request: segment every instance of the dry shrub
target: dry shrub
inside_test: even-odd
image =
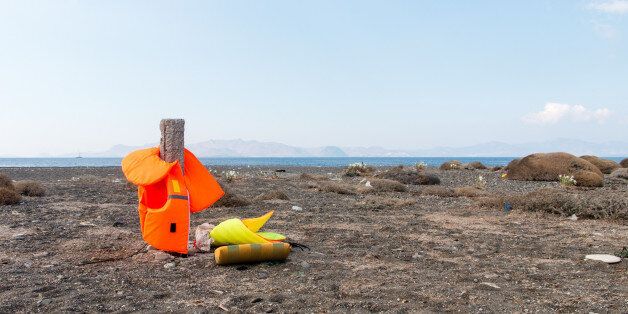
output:
[[[458,170],[463,168],[461,162],[456,160],[450,160],[452,161],[447,161],[443,163],[440,167],[441,170]]]
[[[11,189],[9,189],[5,187],[0,187],[0,205],[12,205],[20,203],[21,199],[22,199],[20,195],[15,191]]]
[[[510,162],[509,162],[507,166],[502,169],[507,171],[513,167],[514,167],[522,160],[519,158],[515,158],[517,159],[514,159]]]
[[[40,197],[45,196],[46,193],[44,187],[39,183],[35,181],[31,181],[27,180],[28,181],[19,181],[15,183],[15,191],[20,194],[25,196],[36,197]]]
[[[4,174],[0,173],[0,188],[5,188],[9,190],[13,190],[15,189],[14,185],[12,181],[9,177]]]
[[[344,175],[349,177],[364,176],[370,176],[375,170],[373,167],[365,165],[364,163],[353,163],[348,166],[344,173]]]
[[[620,163],[620,166],[624,168],[628,168],[628,158],[623,159]]]
[[[601,177],[596,173],[590,171],[586,171],[582,170],[584,171],[579,171],[574,174],[574,178],[576,181],[576,186],[593,187],[602,187],[604,183],[603,182],[603,177]]]
[[[472,198],[476,197],[485,196],[489,194],[487,192],[472,186],[467,186],[463,187],[455,188],[454,191],[455,196],[462,197],[467,197]]]
[[[495,209],[502,209],[504,204],[506,201],[507,197],[499,195],[493,195],[491,196],[482,196],[475,198],[474,199],[475,204],[479,206],[480,208]]]
[[[289,200],[289,198],[284,192],[277,190],[273,190],[261,194],[255,198],[256,201],[273,200]]]
[[[328,180],[327,176],[321,175],[311,174],[307,173],[303,173],[298,177],[302,180],[315,181]]]
[[[473,161],[475,162],[471,162],[466,165],[465,164],[465,169],[474,170],[483,170],[488,168],[485,165],[478,161]]]
[[[225,189],[225,193],[221,199],[217,201],[214,205],[214,207],[241,207],[250,205],[251,203],[249,200],[244,197],[239,195],[232,191],[231,190]]]
[[[454,190],[454,189],[449,188],[440,186],[427,186],[421,190],[421,195],[427,195],[443,197],[454,197],[456,194]]]
[[[500,171],[505,168],[501,166],[495,166],[491,168],[491,171]]]
[[[440,179],[435,175],[422,172],[419,172],[415,170],[405,170],[402,166],[398,166],[390,169],[375,176],[378,178],[393,180],[397,181],[404,184],[417,185],[435,185],[440,184]]]
[[[616,178],[621,179],[628,180],[628,168],[621,168],[612,172],[610,176],[612,178]]]
[[[344,195],[352,195],[356,194],[356,192],[353,187],[346,184],[335,182],[321,182],[318,187],[320,191],[329,192]]]
[[[603,159],[596,156],[592,156],[587,155],[579,157],[581,158],[588,161],[597,167],[601,172],[605,174],[609,174],[611,173],[616,169],[620,168],[620,165],[615,162],[611,160]]]
[[[564,216],[570,216],[575,214],[580,218],[599,219],[604,218],[628,220],[628,192],[606,191],[600,190],[578,191],[569,191],[562,189],[550,189],[548,188],[535,191],[522,196],[513,197],[512,201],[513,209],[517,210],[536,211],[547,212]]]
[[[527,156],[520,160],[513,160],[508,166],[508,178],[513,180],[536,181],[558,181],[560,174],[567,175],[580,176],[583,181],[578,181],[577,185],[582,186],[601,186],[603,183],[603,175],[599,169],[594,165],[587,161],[567,153],[540,153]],[[583,172],[591,172],[591,174]]]
[[[388,197],[372,196],[367,196],[360,202],[356,205],[360,206],[378,209],[395,208],[400,208],[413,205],[417,202],[413,199],[404,199]]]
[[[394,180],[384,179],[378,179],[372,178],[367,181],[370,182],[370,187],[366,186],[362,186],[358,188],[358,192],[364,194],[370,193],[385,192],[407,192],[407,187],[403,184],[399,182]]]

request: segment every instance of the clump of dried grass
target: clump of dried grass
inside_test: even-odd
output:
[[[578,218],[593,219],[613,219],[628,220],[628,192],[607,191],[599,190],[570,190],[550,188],[545,188],[522,195],[506,195],[487,197],[481,197],[476,199],[476,204],[481,207],[496,209],[501,209],[506,201],[511,204],[513,210],[551,213],[567,217],[575,214]]]
[[[458,170],[463,168],[463,166],[461,162],[456,160],[450,160],[452,161],[447,161],[442,164],[441,163],[440,169],[443,170]]]
[[[485,165],[478,161],[473,161],[475,162],[471,162],[465,165],[464,168],[470,170],[483,170],[488,168]]]
[[[356,204],[360,206],[378,209],[395,208],[401,208],[413,205],[417,202],[413,199],[404,198],[400,198],[384,197],[370,195],[365,197],[365,198]]]
[[[488,195],[489,194],[485,191],[479,188],[471,186],[466,186],[464,187],[455,188],[454,191],[454,195],[458,197],[467,197],[472,198],[484,196]]]
[[[358,188],[358,192],[362,194],[372,193],[387,192],[406,192],[407,188],[404,184],[394,180],[370,178],[367,182],[368,182],[369,186],[365,185]]]
[[[429,174],[424,172],[411,169],[406,169],[402,166],[398,166],[390,169],[381,173],[376,175],[377,178],[388,179],[397,181],[404,184],[417,185],[435,185],[440,184],[440,180],[437,176],[433,174]]]
[[[370,176],[375,170],[373,167],[366,165],[363,163],[353,163],[348,166],[344,171],[344,175],[349,177],[364,176]]]
[[[328,180],[327,176],[314,174],[304,173],[303,173],[298,177],[302,180],[313,181],[317,181]]]
[[[623,168],[628,168],[628,158],[623,159],[620,163],[620,166]]]
[[[43,186],[39,183],[35,181],[26,180],[24,181],[19,181],[15,183],[15,191],[20,194],[25,196],[36,197],[40,197],[45,196],[46,192]]]
[[[266,192],[259,195],[254,199],[255,201],[274,200],[289,200],[289,198],[283,191],[277,190],[273,190]]]
[[[214,205],[214,207],[242,207],[250,205],[251,203],[249,200],[242,196],[229,189],[224,189],[225,193],[222,198],[217,201]]]
[[[10,190],[14,190],[15,188],[12,180],[7,175],[0,173],[0,188],[5,188]]]
[[[0,205],[13,205],[18,204],[20,203],[22,199],[20,195],[15,191],[13,189],[9,189],[5,187],[0,187]]]

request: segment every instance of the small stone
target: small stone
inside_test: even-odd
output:
[[[412,255],[412,259],[417,259],[421,257],[421,255],[417,253],[416,253]]]
[[[268,272],[262,271],[258,273],[258,278],[261,279],[267,279],[269,276]]]
[[[305,269],[309,269],[311,267],[309,263],[305,261],[302,261],[301,263],[301,267]]]
[[[259,297],[254,298],[251,302],[252,303],[258,303],[262,301],[263,301],[263,299]]]
[[[622,261],[620,257],[608,254],[590,254],[592,255],[587,255],[585,256],[585,260],[590,260],[601,261],[610,264],[618,263]]]
[[[36,258],[45,257],[49,255],[49,253],[45,251],[41,252],[39,252],[32,255]]]
[[[16,233],[18,234],[14,234],[13,237],[12,235],[13,239],[20,240],[25,238],[27,236],[23,233]]]
[[[96,225],[88,221],[83,221],[79,223],[79,226],[86,227],[95,227]]]
[[[120,227],[124,226],[124,223],[120,221],[117,221],[113,223],[113,227]]]
[[[177,265],[173,262],[168,263],[164,264],[164,268],[167,269],[171,269],[175,267]]]
[[[166,261],[174,259],[175,258],[171,255],[162,251],[155,251],[153,255],[154,255],[154,259],[157,261]]]
[[[479,284],[486,286],[496,289],[500,289],[501,288],[497,285],[493,283],[487,282],[482,282]]]
[[[578,219],[577,215],[575,214],[572,215],[567,218],[572,221],[577,221]]]
[[[42,299],[37,302],[38,305],[49,305],[52,301],[53,300],[47,299]]]
[[[302,211],[303,209],[302,207],[298,206],[294,205],[296,206],[292,206],[292,210],[297,211]]]

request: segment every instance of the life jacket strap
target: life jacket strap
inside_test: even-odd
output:
[[[188,196],[184,195],[168,195],[168,199],[173,199],[188,200]]]

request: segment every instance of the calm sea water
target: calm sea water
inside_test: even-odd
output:
[[[359,162],[363,162],[368,165],[379,166],[413,165],[419,162],[423,162],[430,166],[440,166],[443,162],[454,159],[464,163],[474,161],[479,161],[488,166],[507,165],[515,157],[331,157],[319,158],[315,157],[299,158],[276,157],[268,158],[264,157],[226,158],[200,158],[204,165],[223,166],[296,166],[329,167],[345,166],[351,163]],[[0,158],[0,167],[97,167],[120,166],[121,158]],[[623,158],[609,157],[607,158],[618,162]]]

